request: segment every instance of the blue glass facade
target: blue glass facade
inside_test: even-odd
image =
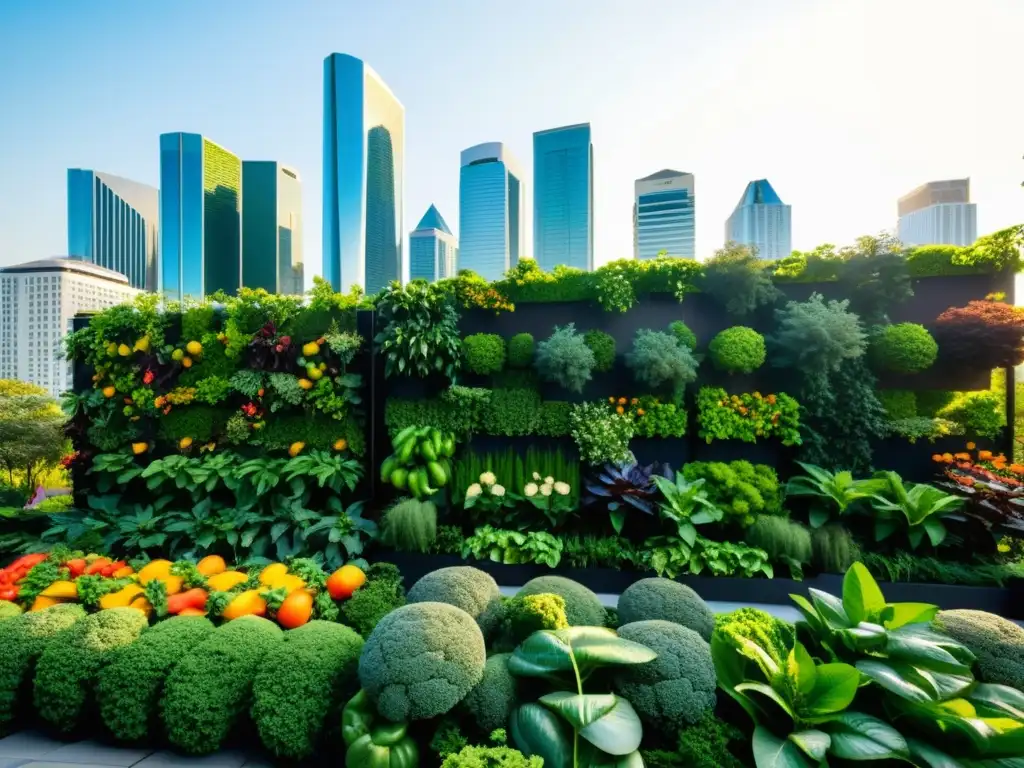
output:
[[[634,235],[634,257],[638,259],[652,259],[663,253],[671,257],[695,258],[695,182],[692,174],[665,169],[635,182]]]
[[[158,249],[158,191],[154,188],[108,174],[82,169],[68,169],[68,255],[123,273],[132,287],[151,290],[156,288],[156,264]]]
[[[589,271],[593,269],[593,151],[590,124],[581,124],[534,133],[534,255],[540,267],[549,271],[559,264]]]
[[[301,209],[301,185],[296,172],[273,161],[243,161],[242,272],[242,284],[247,287],[265,289],[270,292],[291,295],[301,294],[304,289],[304,274],[302,252]]]
[[[409,247],[410,255],[410,280],[421,279],[429,282],[455,276],[457,270],[458,252],[457,242],[440,213],[432,204],[414,231],[410,235]]]
[[[459,203],[460,235],[459,269],[470,269],[488,280],[500,280],[507,271],[518,264],[522,239],[522,185],[519,168],[501,142],[491,142],[472,147],[462,152],[461,158]]]
[[[376,73],[360,60],[346,54],[332,54],[324,60],[323,276],[337,290],[347,291],[354,284],[372,293],[405,276],[403,208],[404,156],[404,108]]]
[[[760,258],[770,260],[788,257],[791,253],[791,206],[784,204],[766,179],[749,182],[741,199],[726,223],[725,240],[752,247]]]
[[[241,160],[199,134],[171,133],[160,136],[161,178],[160,215],[161,220],[159,290],[167,299],[180,300],[186,297],[201,298],[220,289],[235,294],[241,281]]]

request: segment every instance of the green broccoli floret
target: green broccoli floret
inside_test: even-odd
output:
[[[449,711],[482,679],[486,656],[484,638],[475,620],[463,610],[445,603],[424,602],[406,605],[390,613],[379,622],[367,640],[359,660],[359,677],[363,688],[382,716],[394,722],[436,717]]]
[[[167,679],[161,705],[162,717],[170,742],[184,752],[192,754],[207,754],[219,749],[235,724],[249,708],[253,681],[264,656],[283,640],[283,631],[270,620],[254,616],[244,616],[224,624],[183,658],[174,668]]]
[[[26,691],[28,682],[32,679],[38,658],[51,643],[87,615],[80,605],[67,603],[49,607],[39,611],[26,613],[0,623],[0,737],[8,734],[16,717],[27,709],[19,699],[20,695]]]
[[[715,634],[719,635],[738,648],[736,640],[741,638],[753,641],[770,655],[777,664],[783,665],[795,643],[795,633],[793,625],[762,610],[753,608],[743,608],[716,617]]]
[[[168,619],[148,630],[135,642],[117,651],[108,665],[100,671],[97,678],[96,693],[101,718],[114,736],[121,741],[138,741],[144,739],[151,731],[159,713],[159,700],[166,678],[179,660],[214,631],[213,624],[205,618],[196,616],[182,616]]]
[[[0,600],[0,620],[9,619],[21,615],[22,611],[21,607],[15,603],[5,600]]]
[[[427,574],[414,584],[408,593],[408,603],[435,602],[446,603],[460,608],[474,618],[480,626],[485,636],[489,635],[501,620],[501,593],[493,577],[479,569],[467,566],[456,566],[443,568]]]
[[[363,646],[363,639],[348,626],[317,620],[285,633],[283,642],[274,646],[260,664],[253,686],[252,716],[263,744],[276,756],[292,760],[301,760],[313,754],[328,727],[328,721],[355,692],[354,684],[359,656]]]
[[[606,611],[596,594],[583,585],[568,578],[557,576],[541,576],[531,580],[518,591],[517,598],[528,595],[553,594],[561,596],[565,602],[565,610],[566,618],[570,626],[604,626],[606,619]]]
[[[504,602],[503,619],[500,635],[494,644],[495,649],[512,650],[528,637],[536,631],[550,629],[563,629],[569,626],[566,616],[564,599],[560,595],[548,594],[538,594],[513,597]]]
[[[469,714],[473,722],[483,731],[492,731],[503,727],[507,724],[512,711],[516,704],[516,680],[508,670],[507,663],[511,653],[494,654],[486,660],[482,680],[469,693],[463,701],[462,705]]]
[[[620,637],[646,646],[657,653],[657,658],[649,663],[628,667],[618,673],[615,678],[615,690],[632,704],[643,721],[667,734],[676,732],[686,725],[696,723],[715,707],[717,680],[709,645],[694,631],[676,623],[662,620],[647,620],[624,625],[617,630]]]
[[[341,621],[354,629],[364,637],[368,637],[380,619],[406,602],[402,579],[397,567],[389,563],[376,563],[367,570],[367,582],[361,587],[347,600],[342,603],[341,612]]]
[[[618,601],[618,616],[621,625],[656,619],[673,622],[697,632],[704,640],[709,641],[715,624],[713,612],[693,589],[676,581],[664,578],[646,578],[633,583],[623,592]]]
[[[934,622],[937,628],[947,633],[966,646],[975,655],[979,678],[985,682],[1005,685],[1024,691],[1024,628],[1004,618],[987,612],[972,610],[939,611]]]
[[[147,616],[141,610],[125,607],[100,611],[75,624],[71,631],[63,634],[49,644],[39,659],[34,680],[34,702],[38,714],[54,728],[65,733],[73,731],[86,713],[86,703],[94,685],[98,672],[115,654],[118,649],[135,642],[148,626]]]
[[[448,755],[440,768],[542,768],[544,762],[541,758],[536,756],[528,758],[518,751],[507,747],[495,747],[467,746],[460,753]]]

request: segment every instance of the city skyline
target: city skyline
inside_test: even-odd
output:
[[[704,258],[721,244],[721,225],[735,203],[735,192],[751,178],[769,177],[798,211],[792,246],[806,250],[822,242],[848,243],[860,234],[895,228],[892,201],[924,180],[970,175],[980,233],[1019,222],[1019,137],[1011,129],[1023,108],[1011,99],[1001,120],[932,126],[927,134],[880,125],[868,115],[892,110],[923,114],[950,88],[970,89],[977,100],[996,102],[1013,70],[1009,32],[1024,16],[1018,3],[984,0],[968,15],[953,2],[908,2],[893,9],[880,2],[851,2],[840,8],[786,0],[769,9],[746,9],[725,41],[711,33],[732,17],[728,9],[684,4],[636,10],[636,35],[622,28],[611,4],[591,3],[583,15],[572,1],[526,4],[500,37],[456,34],[447,58],[427,55],[429,37],[439,30],[485,28],[487,13],[466,3],[442,2],[428,20],[382,8],[297,9],[282,18],[270,3],[255,1],[242,19],[227,8],[211,8],[201,31],[188,23],[190,3],[80,9],[68,4],[60,23],[42,24],[29,3],[13,0],[0,9],[1,63],[20,76],[0,79],[0,94],[19,117],[0,127],[11,170],[0,183],[0,264],[64,252],[67,233],[63,200],[67,167],[99,168],[152,185],[158,180],[152,137],[179,126],[216,137],[243,157],[286,157],[312,192],[303,198],[307,264],[320,264],[322,88],[319,63],[330,51],[350,51],[374,66],[406,106],[409,122],[406,207],[417,214],[435,201],[457,233],[458,151],[483,137],[499,138],[531,168],[530,137],[536,129],[587,118],[598,134],[595,179],[595,265],[630,255],[632,183],[653,167],[683,167],[702,179],[696,254]],[[924,83],[908,93],[893,74],[914,60],[899,44],[884,62],[870,52],[912,33],[964,51],[964,64],[941,83]],[[685,66],[663,66],[652,76],[641,53],[668,40],[682,24],[695,41]],[[110,61],[85,53],[98,46],[134,61],[119,77],[119,89],[137,94],[122,100],[106,96]],[[752,63],[763,60],[770,50],[777,84],[770,97],[744,77]],[[177,59],[170,41],[187,31],[202,56],[191,63]],[[544,52],[524,67],[515,38],[528,30]],[[775,32],[806,40],[802,51],[775,51],[768,41]],[[240,34],[227,40],[213,32],[230,18]],[[70,107],[76,114],[75,131],[58,129]],[[589,45],[594,38],[608,38],[615,56]],[[156,25],[167,33],[156,42],[139,33]],[[529,21],[542,11],[552,23],[539,30]],[[200,66],[215,50],[221,63],[215,68]],[[809,55],[820,62],[811,72],[803,65]],[[392,45],[400,33],[409,45]]]

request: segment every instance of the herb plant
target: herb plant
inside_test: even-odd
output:
[[[594,354],[587,345],[584,337],[576,332],[574,324],[570,324],[556,329],[550,338],[537,344],[535,364],[539,373],[544,380],[556,383],[571,391],[582,392],[585,385],[591,378],[596,362]]]

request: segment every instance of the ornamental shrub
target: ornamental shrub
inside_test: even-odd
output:
[[[142,634],[137,641],[117,652],[110,663],[98,673],[95,696],[103,723],[118,740],[127,742],[140,741],[158,730],[159,701],[167,677],[176,664],[214,631],[213,624],[204,617],[180,616],[162,621]]]
[[[683,477],[692,482],[702,478],[710,501],[723,510],[730,520],[746,525],[752,523],[755,514],[782,514],[782,493],[775,470],[768,465],[756,464],[743,460],[728,462],[690,462],[682,468]]]
[[[657,658],[648,663],[624,668],[615,677],[614,690],[631,703],[643,721],[667,734],[673,734],[686,725],[695,724],[714,709],[716,702],[717,679],[708,642],[694,631],[673,622],[656,619],[625,624],[617,630],[619,637],[645,645],[657,653]]]
[[[583,336],[577,333],[573,322],[563,327],[556,327],[552,336],[538,344],[536,349],[535,364],[540,375],[544,380],[556,383],[574,392],[582,392],[585,385],[591,378],[596,361],[593,353],[586,343]]]
[[[667,333],[645,329],[637,330],[632,349],[626,356],[626,363],[633,372],[637,381],[655,388],[668,384],[676,394],[681,393],[685,385],[695,380],[698,364],[689,349],[681,344],[675,337]]]
[[[510,716],[517,703],[516,692],[516,680],[508,669],[507,663],[512,653],[498,653],[487,658],[481,681],[470,691],[462,702],[462,706],[475,724],[484,732],[489,732],[506,726]]]
[[[266,655],[283,640],[283,632],[275,623],[261,617],[247,616],[227,622],[180,660],[168,676],[161,704],[162,718],[171,744],[187,754],[209,754],[219,749],[237,723],[244,717],[250,706],[253,682]]]
[[[614,366],[616,354],[616,344],[614,338],[609,334],[597,329],[588,331],[584,335],[584,341],[593,353],[595,360],[595,370],[604,372],[611,370]]]
[[[979,679],[985,682],[1005,685],[1024,691],[1024,628],[1011,621],[987,612],[972,610],[949,610],[938,612],[935,621],[935,626],[965,645],[975,656]]]
[[[957,393],[951,402],[936,413],[937,418],[949,420],[961,424],[968,435],[992,438],[998,437],[1005,425],[1003,410],[1004,404],[996,393],[987,390]]]
[[[752,373],[764,364],[766,357],[766,351],[764,337],[753,329],[743,326],[735,326],[719,332],[710,342],[708,348],[712,362],[720,370],[730,373]]]
[[[505,367],[506,351],[505,342],[503,338],[495,334],[477,333],[464,338],[462,344],[466,367],[469,372],[484,375],[491,375],[499,372]]]
[[[564,577],[548,575],[535,578],[526,583],[517,593],[516,597],[531,595],[553,594],[562,597],[565,603],[565,616],[570,626],[603,626],[606,618],[605,609],[596,594],[582,584]]]
[[[849,301],[825,301],[821,294],[815,293],[805,302],[789,301],[784,308],[774,311],[779,331],[768,340],[773,351],[772,365],[778,367],[793,367],[810,376],[838,370],[844,361],[861,357],[866,350],[867,342],[859,317],[848,309]]]
[[[494,578],[482,570],[468,566],[454,566],[436,570],[427,574],[414,584],[408,593],[408,603],[446,603],[460,608],[475,619],[486,637],[502,619],[501,593]]]
[[[38,661],[34,683],[34,704],[39,715],[54,729],[66,733],[73,731],[86,715],[86,703],[102,666],[112,658],[116,649],[132,644],[148,626],[147,615],[135,608],[113,608],[95,613],[76,623],[70,631],[62,634],[47,646]]]
[[[460,752],[447,755],[440,768],[542,768],[544,762],[542,758],[537,756],[526,757],[520,751],[504,746],[495,747],[477,746],[466,746]]]
[[[931,418],[936,417],[937,413],[951,403],[956,398],[957,392],[946,390],[921,390],[915,392],[916,406],[916,415]]]
[[[813,550],[810,530],[806,526],[782,516],[768,515],[758,515],[754,521],[744,532],[744,541],[751,546],[759,548],[766,552],[773,563],[782,563],[803,565],[811,562]]]
[[[35,671],[37,660],[50,644],[72,629],[75,624],[86,617],[85,609],[78,604],[64,603],[35,612],[31,612],[0,622],[0,717],[0,736],[8,735],[17,716],[28,710],[24,697]]]
[[[1024,310],[1001,302],[984,300],[969,302],[966,307],[949,308],[937,317],[934,332],[943,360],[950,364],[976,370],[989,370],[997,368],[1015,367],[1024,361]]]
[[[551,437],[561,437],[568,436],[570,432],[570,416],[572,409],[572,404],[564,401],[546,401],[541,402],[538,412],[535,432],[538,436]]]
[[[692,351],[696,349],[697,345],[697,338],[694,332],[682,321],[673,321],[668,327],[668,331],[684,346]]]
[[[381,618],[405,604],[406,600],[402,577],[396,566],[389,563],[374,563],[367,571],[367,582],[348,599],[343,602],[340,609],[340,620],[357,631],[363,638],[368,637]]]
[[[853,563],[860,558],[860,548],[851,533],[844,527],[836,522],[814,530],[812,535],[813,560],[817,569],[825,573],[838,574],[845,573]]]
[[[482,680],[486,657],[484,638],[473,617],[461,609],[445,603],[422,602],[404,606],[387,615],[380,621],[367,640],[360,657],[358,673],[362,687],[383,717],[395,722],[432,718],[450,711]]]
[[[510,338],[507,345],[507,362],[509,367],[523,369],[532,367],[533,363],[535,344],[534,337],[529,333],[519,333]]]
[[[915,418],[918,413],[918,398],[917,393],[911,390],[878,390],[878,398],[885,411],[886,418],[891,421]]]
[[[569,418],[570,432],[578,448],[580,459],[588,464],[625,463],[633,460],[628,444],[636,431],[631,417],[613,412],[605,405],[600,403],[580,403],[572,405]]]
[[[645,578],[633,583],[620,595],[618,603],[618,620],[623,625],[653,620],[661,620],[675,623],[694,631],[705,640],[709,640],[714,626],[714,613],[693,589],[678,582],[665,578]]]
[[[758,258],[754,248],[730,242],[704,264],[703,276],[698,285],[701,290],[715,299],[724,306],[729,314],[739,317],[749,315],[760,307],[774,303],[782,293],[773,284],[768,263]]]
[[[872,336],[870,347],[871,361],[880,369],[902,374],[918,373],[931,367],[938,355],[938,346],[931,334],[923,325],[911,323],[901,323],[886,326]]]
[[[381,523],[381,541],[397,551],[426,553],[432,547],[437,535],[437,510],[433,502],[408,498],[404,498],[397,501],[384,512]]]
[[[534,433],[538,421],[541,404],[541,397],[537,391],[528,389],[498,389],[491,391],[488,403],[483,407],[482,422],[482,432],[491,435],[514,436],[526,436]]]
[[[357,664],[364,641],[355,631],[342,625],[320,620],[315,620],[284,634],[284,642],[276,644],[260,663],[253,685],[251,715],[263,744],[277,757],[289,760],[301,760],[311,756],[330,727],[339,708],[355,693]]]

